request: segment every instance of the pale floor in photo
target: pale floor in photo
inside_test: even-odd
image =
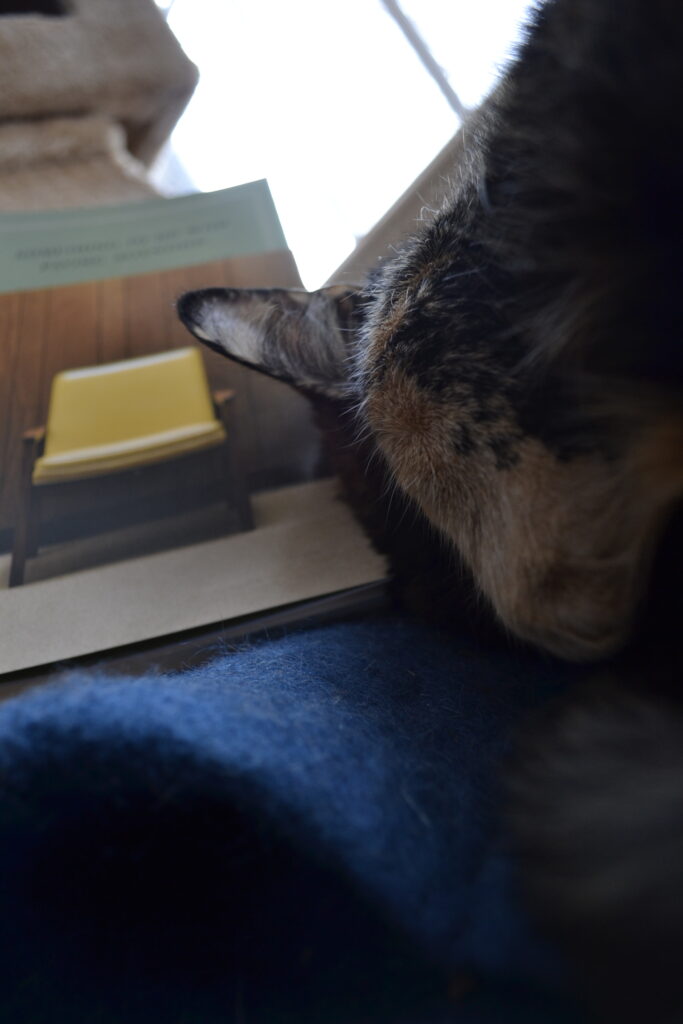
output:
[[[137,544],[149,552],[149,536],[129,530],[127,537],[106,536],[54,547],[30,562],[25,586],[6,589],[10,556],[0,557],[0,673],[9,673],[165,636],[382,580],[386,574],[386,563],[372,548],[346,505],[337,496],[339,485],[336,480],[324,480],[253,495],[255,530],[221,536],[227,516],[224,506],[207,510],[201,522],[194,521],[193,530],[205,539],[188,544],[186,517],[145,527],[165,550],[117,561],[124,544],[133,555]],[[168,548],[173,530],[178,531],[175,541],[183,546]],[[68,571],[78,558],[79,571]]]

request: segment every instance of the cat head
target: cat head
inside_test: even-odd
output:
[[[466,563],[477,585],[509,633],[565,658],[585,661],[610,655],[626,641],[644,586],[648,565],[665,507],[675,493],[680,423],[661,418],[635,431],[626,446],[609,449],[583,425],[571,433],[576,445],[563,447],[550,428],[564,417],[562,408],[546,401],[531,380],[519,380],[493,345],[456,346],[458,323],[467,335],[467,319],[444,293],[434,268],[426,268],[407,283],[395,269],[369,291],[337,287],[314,291],[208,289],[187,294],[178,301],[178,313],[193,335],[225,356],[284,381],[312,397],[356,410],[358,438],[371,436],[384,457],[393,483],[409,497]]]

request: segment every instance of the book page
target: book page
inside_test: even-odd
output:
[[[199,346],[177,319],[174,302],[184,291],[206,287],[301,287],[296,266],[289,253],[265,182],[217,193],[98,209],[0,216],[1,253],[5,284],[0,301],[0,675],[228,620],[383,579],[386,569],[337,495],[337,481],[321,478],[320,442],[306,400],[290,388]],[[34,441],[46,427],[54,445],[65,428],[55,412],[54,386],[61,373],[99,368],[103,374],[124,363],[189,349],[200,351],[210,395],[232,393],[229,438],[197,452],[163,450],[162,455],[120,468],[119,453],[101,442],[101,406],[94,405],[62,453],[45,462],[53,476],[40,479],[37,467],[50,443]],[[238,466],[250,502],[254,529],[245,530],[225,468],[227,451]],[[136,418],[134,395],[125,393],[115,418],[123,424]],[[17,540],[23,523],[26,543],[21,578],[17,579]],[[126,438],[127,451],[148,450],[144,434]],[[219,433],[223,424],[217,406],[211,413]],[[114,461],[97,463],[105,448]],[[151,383],[148,404],[158,401]]]

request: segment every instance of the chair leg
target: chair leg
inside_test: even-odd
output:
[[[9,581],[9,587],[21,586],[24,582],[25,566],[29,552],[31,541],[30,537],[31,531],[30,525],[31,511],[31,494],[30,490],[23,495],[19,517],[14,530],[14,538]]]
[[[24,581],[26,559],[38,548],[38,510],[33,507],[34,491],[32,480],[33,469],[41,438],[36,431],[28,431],[23,438],[22,463],[22,486],[18,521],[15,526],[9,583],[10,587],[22,585]]]
[[[231,509],[237,509],[240,526],[243,531],[248,531],[254,528],[253,513],[245,475],[234,441],[236,434],[236,419],[232,397],[222,402],[219,410],[221,419],[226,430],[227,438],[224,449],[224,461],[226,480],[228,487],[227,500]]]
[[[244,474],[241,469],[232,444],[228,439],[224,451],[224,469],[228,491],[227,500],[231,512],[236,509],[240,526],[243,531],[248,531],[254,529],[253,513],[249,493],[247,488]]]
[[[32,491],[28,517],[28,530],[27,557],[34,557],[38,554],[40,543],[41,507],[41,497],[40,488],[33,488]]]

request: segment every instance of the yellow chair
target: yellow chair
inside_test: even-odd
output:
[[[243,476],[238,467],[232,441],[231,401],[234,393],[225,390],[211,397],[199,349],[187,348],[150,356],[59,373],[53,379],[46,427],[28,431],[24,434],[23,483],[23,507],[15,533],[10,579],[10,587],[23,583],[26,558],[37,553],[41,497],[47,489],[54,492],[59,486],[128,471],[222,447],[225,453],[224,465],[231,503],[236,507],[242,529],[250,529],[253,525],[250,503]]]

